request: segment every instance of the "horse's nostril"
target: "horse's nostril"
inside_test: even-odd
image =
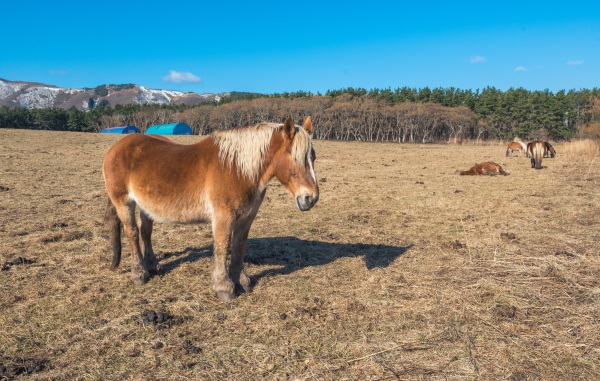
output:
[[[318,193],[316,196],[309,194],[307,195],[299,195],[296,197],[296,201],[298,208],[302,211],[307,211],[311,209],[316,203],[318,199]]]

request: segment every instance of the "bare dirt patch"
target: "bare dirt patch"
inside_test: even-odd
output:
[[[252,228],[245,262],[254,290],[228,303],[219,302],[211,291],[212,242],[209,225],[155,225],[154,248],[165,271],[141,287],[130,283],[128,256],[117,271],[109,271],[111,254],[101,226],[106,200],[100,167],[104,153],[120,136],[0,129],[0,264],[11,264],[0,275],[0,378],[70,379],[237,379],[351,380],[408,379],[457,380],[592,380],[600,373],[600,280],[599,237],[600,172],[592,161],[577,161],[561,155],[561,144],[555,159],[544,159],[544,169],[535,171],[525,157],[505,157],[505,146],[409,145],[315,141],[321,196],[319,203],[308,213],[300,213],[285,190],[274,182]],[[512,175],[467,177],[453,175],[457,169],[490,160],[499,163]],[[200,137],[177,137],[179,142],[192,143]]]

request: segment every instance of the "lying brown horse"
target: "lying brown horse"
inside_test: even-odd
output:
[[[556,150],[552,146],[550,143],[543,141],[534,141],[527,144],[527,156],[531,158],[531,167],[537,169],[542,169],[542,159],[547,157],[554,158],[556,154]]]
[[[217,132],[195,144],[189,145],[177,144],[164,137],[135,134],[123,138],[108,151],[104,159],[103,172],[109,199],[106,215],[109,223],[113,253],[112,269],[118,267],[121,256],[121,224],[131,246],[132,262],[132,276],[135,283],[145,283],[151,273],[159,273],[160,267],[152,248],[151,237],[154,221],[192,223],[212,221],[214,245],[213,288],[219,298],[225,300],[234,298],[235,284],[241,285],[245,291],[249,291],[250,280],[243,270],[243,259],[248,233],[266,193],[267,184],[275,177],[295,198],[298,207],[302,212],[311,209],[319,199],[319,190],[314,170],[315,154],[311,140],[312,124],[309,116],[302,127],[296,126],[289,117],[283,124],[269,123]],[[141,224],[138,231],[135,212],[138,205]],[[138,238],[140,232],[143,243],[143,253]]]
[[[518,141],[511,141],[508,145],[506,152],[506,156],[508,156],[513,153],[513,152],[518,151],[518,157],[520,157],[522,152],[526,152],[527,148],[527,147],[524,142]]]
[[[479,175],[483,175],[494,176],[499,174],[505,176],[510,173],[505,172],[503,168],[498,164],[492,161],[482,162],[483,163],[476,164],[468,170],[464,171],[457,170],[454,174],[463,175],[472,175],[474,176]]]

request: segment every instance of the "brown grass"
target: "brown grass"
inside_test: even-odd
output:
[[[321,200],[310,212],[300,213],[283,187],[273,183],[251,232],[246,263],[255,283],[253,292],[226,304],[217,300],[210,289],[211,241],[209,225],[155,225],[155,248],[167,272],[140,287],[130,283],[128,257],[117,271],[109,271],[110,253],[101,228],[106,199],[100,168],[103,154],[120,136],[0,129],[0,265],[24,256],[26,264],[5,264],[0,274],[0,362],[1,376],[62,380],[182,379],[283,380],[592,380],[600,375],[600,273],[599,244],[600,173],[595,163],[567,154],[569,145],[556,145],[557,158],[543,160],[544,170],[532,170],[528,158],[505,157],[505,146],[410,145],[316,141],[317,175],[321,182]],[[502,165],[511,176],[457,177],[453,172],[490,159]],[[162,325],[143,317],[144,310],[167,314]],[[188,144],[199,137],[177,137]]]
[[[600,147],[597,141],[588,139],[583,140],[578,140],[565,143],[561,148],[561,154],[565,156],[564,160],[568,162],[580,164],[579,172],[585,171],[584,179],[588,179],[591,173],[596,170],[600,156]]]
[[[565,156],[565,160],[571,162],[580,162],[578,161],[591,162],[597,160],[600,153],[600,148],[597,141],[588,139],[583,140],[576,140],[566,143],[564,143],[561,150],[561,154]]]

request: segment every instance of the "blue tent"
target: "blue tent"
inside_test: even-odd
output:
[[[106,128],[102,129],[100,133],[121,134],[141,133],[141,132],[137,127],[133,126],[124,126],[120,127],[116,127]]]
[[[192,130],[189,125],[184,123],[178,122],[176,123],[172,123],[159,125],[155,125],[150,127],[146,130],[146,134],[169,135],[192,135]]]

